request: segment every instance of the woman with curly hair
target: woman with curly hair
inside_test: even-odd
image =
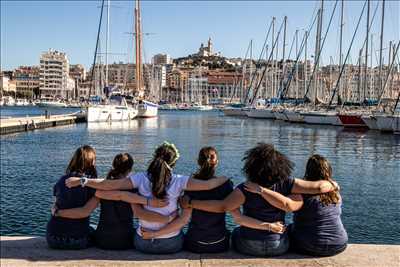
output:
[[[275,149],[273,145],[261,143],[256,146],[245,153],[243,171],[247,178],[247,182],[239,184],[233,192],[223,200],[194,200],[187,198],[182,198],[181,205],[185,207],[212,212],[232,211],[233,218],[240,226],[235,229],[232,234],[232,244],[235,249],[241,253],[258,256],[269,256],[280,255],[286,252],[289,247],[289,238],[284,226],[285,216],[285,212],[295,211],[301,208],[303,202],[300,194],[306,193],[313,194],[328,192],[334,190],[334,185],[327,181],[307,181],[290,178],[293,168],[293,164],[286,156]],[[238,215],[238,209],[242,206],[244,215],[253,219],[253,222],[243,221],[242,217]],[[260,188],[268,188],[267,200],[261,193]],[[275,194],[283,197],[286,199],[275,199]]]

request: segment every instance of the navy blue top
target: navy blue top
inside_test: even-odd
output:
[[[186,236],[186,238],[192,241],[213,242],[220,240],[225,236],[227,232],[225,222],[225,213],[216,213],[204,211],[193,209],[191,219]],[[213,189],[205,191],[187,191],[184,193],[194,200],[222,200],[228,196],[233,190],[233,183],[229,180],[223,184]]]
[[[95,236],[96,244],[100,247],[108,249],[122,249],[131,247],[132,245],[134,231],[133,220],[133,214],[131,204],[121,201],[102,200],[100,202],[101,209],[100,214],[99,223],[95,232]],[[133,189],[128,191],[132,193],[137,193],[137,189]]]
[[[71,173],[70,175],[65,175],[60,178],[56,184],[53,189],[53,194],[56,198],[56,204],[59,209],[68,209],[72,208],[81,207],[85,205],[88,200],[92,198],[95,194],[95,189],[87,187],[83,187],[79,186],[72,188],[67,188],[64,181],[70,177],[79,176],[75,173]],[[50,220],[47,225],[47,233],[56,236],[66,237],[81,238],[86,237],[89,233],[89,221],[90,217],[85,218],[81,219],[72,219],[57,217],[52,216]]]
[[[303,195],[304,203],[302,208],[298,211],[294,213],[293,221],[294,221],[292,232],[294,238],[300,242],[306,242],[315,245],[342,245],[347,243],[348,237],[341,220],[341,203],[335,204],[323,205],[318,196],[311,196]]]
[[[236,187],[243,193],[245,197],[245,201],[243,205],[243,214],[250,217],[257,219],[264,222],[268,222],[285,221],[285,211],[279,209],[273,206],[266,201],[261,195],[254,193],[245,190],[244,183],[242,183]],[[254,229],[243,226],[240,226],[240,233],[243,238],[253,240],[270,240],[272,241],[280,239],[282,235],[275,233],[263,230]],[[281,194],[286,196],[290,194],[294,183],[294,179],[288,177],[288,179],[278,182],[271,187],[270,189]]]

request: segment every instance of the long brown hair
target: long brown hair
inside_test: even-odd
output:
[[[85,175],[83,174],[89,175],[93,177],[97,177],[97,172],[94,162],[95,164],[96,154],[95,149],[88,145],[84,145],[84,146],[78,148],[73,155],[73,156],[70,161],[66,170],[66,174],[68,175],[74,172],[80,175]]]
[[[256,146],[246,151],[243,159],[244,163],[242,170],[247,176],[247,180],[258,184],[265,187],[270,187],[276,183],[284,180],[290,177],[294,166],[293,162],[289,160],[286,156],[274,148],[273,144],[259,143]]]
[[[218,155],[216,149],[213,147],[203,147],[199,152],[198,158],[197,163],[198,161],[199,168],[196,173],[193,174],[193,178],[204,180],[208,180],[214,177],[217,164],[218,164]],[[215,157],[215,160],[213,160],[213,157]],[[215,156],[212,155],[214,154]]]
[[[152,194],[157,198],[161,198],[161,199],[166,197],[166,189],[169,185],[171,180],[172,174],[172,168],[174,167],[177,157],[177,151],[168,144],[164,143],[156,149],[154,153],[153,158],[147,170],[148,176],[151,182],[152,190]]]
[[[332,175],[332,169],[330,164],[328,160],[320,155],[316,154],[311,156],[308,161],[306,167],[304,178],[309,181],[325,180],[333,182]],[[340,194],[337,190],[326,193],[320,194],[318,196],[323,205],[336,204],[340,202]]]
[[[126,153],[120,153],[115,156],[112,163],[112,168],[108,173],[106,178],[109,179],[117,179],[122,178],[121,176],[125,174],[129,171],[131,171],[134,164],[134,161],[130,154]]]

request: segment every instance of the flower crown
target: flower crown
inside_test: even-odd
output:
[[[175,163],[180,157],[180,155],[179,151],[173,143],[169,143],[168,141],[164,141],[159,147],[160,147],[164,146],[169,148],[175,152],[175,156],[169,164],[171,165]]]

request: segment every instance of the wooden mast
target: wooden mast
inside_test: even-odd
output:
[[[135,0],[135,11],[134,9],[135,16],[135,29],[134,33],[135,39],[135,80],[136,90],[138,93],[139,97],[142,97],[142,78],[141,63],[142,65],[141,58],[141,34],[140,13],[140,7],[139,0]]]

